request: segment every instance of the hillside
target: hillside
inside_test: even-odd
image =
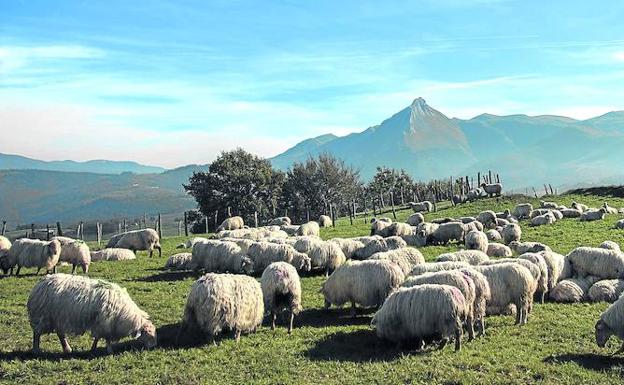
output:
[[[57,161],[44,161],[30,158],[18,155],[6,154],[0,153],[0,170],[24,170],[28,169],[33,170],[61,171],[68,172],[85,172],[101,174],[120,174],[126,172],[131,172],[136,174],[159,173],[166,171],[166,169],[159,167],[143,165],[135,162],[129,161],[93,160],[82,162],[69,160]]]

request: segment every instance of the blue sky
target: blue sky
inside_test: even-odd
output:
[[[581,119],[624,108],[624,6],[623,2],[458,0],[418,1],[105,1],[3,1],[0,7],[0,131],[3,135],[0,152],[16,153],[43,159],[105,159],[130,160],[169,167],[210,161],[221,151],[240,146],[263,156],[274,156],[302,139],[327,133],[342,135],[375,125],[411,103],[414,98],[422,95],[430,105],[452,117],[469,118],[484,112],[499,114],[561,114]]]

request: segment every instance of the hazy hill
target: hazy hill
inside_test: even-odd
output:
[[[56,161],[46,161],[38,160],[18,155],[4,154],[0,152],[0,170],[24,170],[26,169],[39,170],[74,172],[86,172],[102,174],[120,174],[124,172],[131,172],[136,174],[157,173],[165,171],[165,168],[144,165],[134,162],[126,161],[92,160],[83,162],[79,162],[70,160]]]

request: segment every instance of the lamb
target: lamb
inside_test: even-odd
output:
[[[559,281],[563,272],[565,264],[565,258],[563,255],[556,253],[552,251],[542,251],[538,253],[543,257],[548,269],[548,291],[551,291],[556,285]]]
[[[217,335],[227,330],[234,332],[236,341],[240,340],[241,333],[248,333],[255,332],[262,322],[264,313],[264,305],[263,294],[260,284],[253,278],[245,275],[208,273],[200,278],[193,284],[186,303],[181,327],[178,334],[182,334],[187,330],[197,329],[204,333],[212,342]]]
[[[185,252],[187,253],[178,253],[173,255],[169,257],[165,265],[165,269],[175,271],[180,271],[195,270],[196,266],[193,264],[192,257],[192,253]]]
[[[528,203],[523,203],[515,206],[513,210],[513,216],[519,219],[529,218],[533,209],[533,208],[532,204]]]
[[[514,252],[518,254],[531,253],[537,253],[543,251],[551,251],[550,247],[544,244],[537,242],[527,242],[511,241],[508,245]]]
[[[352,259],[357,251],[365,246],[364,242],[356,239],[350,238],[333,238],[328,241],[335,243],[340,247],[344,254],[346,259]]]
[[[217,233],[218,232],[226,230],[234,230],[243,229],[244,227],[244,221],[242,217],[238,216],[233,216],[235,217],[226,218],[220,225],[217,229]]]
[[[466,249],[475,250],[479,250],[483,252],[487,252],[488,248],[488,239],[484,232],[476,231],[472,231],[465,235],[465,245]]]
[[[209,240],[208,242],[199,243],[194,246],[192,250],[192,262],[198,271],[202,269],[207,272],[225,272],[251,274],[254,268],[252,260],[244,254],[239,246],[233,242]]]
[[[533,296],[536,289],[535,282],[529,270],[521,265],[514,263],[504,263],[484,266],[475,266],[474,269],[483,274],[487,278],[491,293],[491,300],[487,305],[492,309],[505,309],[511,304],[516,305],[516,324],[526,324],[528,320],[528,313],[532,306]]]
[[[480,212],[477,217],[477,220],[482,223],[485,228],[492,228],[496,226],[496,215],[494,211],[490,210],[487,210]]]
[[[587,297],[593,302],[603,302],[601,301],[612,303],[616,301],[621,295],[624,291],[624,280],[618,279],[612,280],[602,280],[597,282],[592,285],[587,293]]]
[[[386,300],[381,308],[374,316],[370,324],[375,328],[377,337],[399,343],[416,339],[418,348],[422,347],[422,341],[432,336],[442,336],[442,348],[450,339],[455,338],[455,350],[457,351],[461,349],[462,325],[467,315],[467,308],[462,294],[456,287],[445,285],[420,285],[409,288],[403,288],[394,293]]]
[[[191,248],[197,243],[207,241],[207,238],[201,237],[194,237],[192,238],[187,240],[177,245],[176,248],[180,249],[181,248]]]
[[[329,216],[325,215],[321,215],[318,222],[320,227],[327,228],[327,227],[331,227],[333,225],[333,221],[332,220]]]
[[[556,222],[556,219],[554,215],[550,212],[547,213],[542,215],[540,215],[535,217],[531,219],[531,225],[534,226],[548,225]]]
[[[142,229],[140,230],[136,230],[124,233],[117,242],[114,247],[117,248],[123,248],[132,250],[134,252],[141,250],[149,251],[149,256],[152,258],[153,250],[157,249],[159,253],[159,257],[162,255],[160,241],[158,234],[154,229]]]
[[[428,201],[417,202],[419,203],[411,202],[411,205],[410,203],[412,209],[415,213],[424,212],[432,212],[433,210],[433,204],[429,201]]]
[[[500,196],[502,192],[502,186],[500,183],[496,183],[490,184],[483,183],[480,185],[484,192],[490,197],[496,196]]]
[[[38,353],[40,349],[40,340],[42,335],[56,332],[64,352],[69,354],[72,350],[66,338],[68,334],[81,335],[90,330],[93,340],[91,351],[96,351],[99,339],[105,339],[108,353],[113,353],[112,344],[122,338],[128,336],[133,336],[143,343],[146,348],[154,348],[157,343],[156,329],[149,319],[148,314],[139,308],[124,289],[115,284],[106,281],[59,273],[45,277],[35,285],[30,294],[27,304],[29,318],[33,333],[33,352]]]
[[[502,236],[498,231],[494,229],[491,229],[485,232],[485,233],[488,239],[488,241],[495,242],[502,241]]]
[[[624,340],[624,299],[620,298],[608,307],[601,315],[595,326],[595,334],[596,342],[599,347],[604,348],[609,338],[613,335],[617,336],[620,340]],[[622,345],[614,354],[621,354],[624,350],[624,341]]]
[[[583,221],[588,221],[603,220],[607,211],[603,208],[602,208],[598,210],[591,209],[583,212],[578,220]]]
[[[312,262],[310,257],[304,253],[299,251],[295,247],[285,244],[277,244],[266,242],[256,242],[250,246],[247,252],[248,256],[251,260],[253,265],[253,271],[258,273],[263,271],[271,264],[275,262],[285,262],[290,264],[300,271],[310,271],[312,267]]]
[[[407,247],[407,243],[403,239],[399,237],[390,237],[388,238],[376,239],[369,242],[362,248],[358,250],[354,253],[354,258],[361,260],[366,259],[378,252],[382,252]]]
[[[43,268],[48,272],[56,272],[56,266],[59,260],[61,249],[60,241],[54,240],[47,242],[34,239],[23,238],[15,241],[7,253],[0,260],[0,266],[5,274],[10,271],[12,275],[14,266],[17,266],[16,276],[19,274],[22,267],[30,268],[34,267],[38,268],[36,274]]]
[[[548,266],[543,256],[537,253],[524,253],[517,258],[527,260],[533,263],[538,267],[540,271],[540,275],[537,283],[536,294],[539,299],[540,297],[540,302],[544,303],[545,296],[548,291],[549,287],[549,271]]]
[[[425,263],[425,260],[421,252],[414,248],[408,247],[409,248],[404,248],[392,250],[384,252],[379,252],[372,255],[368,260],[387,260],[396,264],[402,270],[403,274],[407,276],[413,269],[417,265]]]
[[[618,209],[613,207],[610,207],[607,202],[604,202],[602,208],[604,208],[607,215],[608,214],[618,214]]]
[[[322,285],[321,291],[325,299],[325,308],[329,308],[333,304],[340,307],[347,302],[351,302],[351,315],[356,316],[356,304],[366,307],[378,307],[382,305],[387,296],[399,287],[404,279],[404,274],[396,264],[385,260],[372,260],[360,261],[350,260],[335,270]]]
[[[455,262],[466,262],[472,265],[477,265],[481,263],[490,260],[487,254],[479,250],[458,250],[460,251],[445,253],[440,255],[436,258],[436,262],[454,261]]]
[[[545,201],[541,200],[540,202],[540,206],[545,209],[556,209],[558,206],[558,204],[554,202]]]
[[[471,266],[468,262],[450,261],[444,262],[430,262],[422,264],[416,265],[409,274],[409,276],[421,275],[426,273],[450,270],[456,270],[470,267]]]
[[[451,270],[449,271],[443,271],[432,273],[428,273],[416,276],[412,276],[407,278],[402,285],[404,287],[411,287],[426,284],[433,284],[454,286],[459,289],[465,299],[466,309],[466,324],[470,340],[474,339],[474,308],[476,295],[475,290],[475,285],[473,280],[459,270]]]
[[[304,224],[300,225],[296,233],[296,235],[303,236],[320,236],[320,228],[318,223],[313,221],[311,221]]]
[[[589,208],[587,205],[581,204],[574,201],[573,201],[571,205],[572,208],[575,209],[579,210],[582,212],[584,212],[588,210]]]
[[[268,225],[286,226],[290,226],[292,223],[290,218],[286,216],[282,216],[284,217],[279,217],[269,220]]]
[[[301,238],[294,245],[294,247],[298,252],[307,254],[311,261],[311,268],[314,270],[319,270],[324,271],[326,275],[330,274],[332,272],[346,261],[346,258],[340,247],[335,243],[325,241],[312,238]]]
[[[91,262],[100,261],[112,261],[131,260],[136,259],[136,256],[131,250],[118,248],[108,248],[100,250],[91,252]]]
[[[489,243],[487,248],[486,253],[489,257],[493,257],[497,258],[504,257],[511,257],[512,253],[511,249],[507,246],[500,243],[499,243],[491,242],[493,243]]]
[[[622,251],[617,243],[612,241],[606,240],[607,241],[603,241],[599,246],[601,248],[613,250],[620,252]]]
[[[412,226],[416,226],[419,224],[424,222],[424,216],[420,213],[414,213],[407,218],[406,223],[407,223]]]
[[[466,198],[467,201],[473,201],[479,199],[482,195],[482,190],[479,188],[475,188],[477,189],[473,189],[468,192]]]
[[[598,278],[589,276],[585,278],[569,279],[565,279],[561,281],[553,288],[549,294],[550,298],[555,302],[566,303],[579,302],[583,300],[591,286],[598,281]]]
[[[65,262],[72,265],[72,274],[74,274],[77,266],[80,266],[85,274],[88,273],[89,266],[91,262],[91,255],[90,250],[86,243],[80,240],[77,240],[67,237],[58,236],[51,239],[59,241],[61,245],[61,252],[59,258],[59,262]]]
[[[603,279],[615,279],[624,278],[624,255],[618,251],[608,249],[587,247],[578,247],[573,250],[567,255],[567,259],[571,265],[573,271],[579,277],[584,277],[588,275],[593,275]]]
[[[559,210],[564,218],[579,218],[582,214],[582,212],[580,210],[571,208],[567,208]]]
[[[294,315],[299,313],[302,309],[302,305],[301,298],[302,294],[300,278],[295,268],[291,265],[285,262],[274,262],[267,267],[263,272],[261,278],[261,287],[264,300],[264,310],[270,313],[272,322],[272,330],[275,330],[276,318],[278,313],[284,310],[289,311],[289,317],[288,334],[291,334],[293,326]]]

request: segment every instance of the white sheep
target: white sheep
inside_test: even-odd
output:
[[[471,266],[468,262],[452,261],[447,261],[445,262],[429,262],[422,264],[416,265],[409,274],[409,276],[418,275],[430,272],[434,272],[450,270],[454,270],[471,267]]]
[[[618,214],[618,209],[613,207],[610,207],[607,202],[604,202],[602,208],[604,208],[606,212],[606,214]]]
[[[488,239],[488,241],[495,242],[503,241],[502,240],[502,235],[498,231],[494,229],[491,229],[485,232],[485,233]]]
[[[466,249],[473,250],[479,250],[483,252],[487,252],[488,248],[488,239],[485,233],[478,231],[472,231],[465,235],[465,245]]]
[[[498,218],[496,220],[496,228],[501,227],[503,227],[511,223],[506,219]]]
[[[187,240],[177,245],[176,248],[191,248],[197,243],[207,241],[207,238],[201,237],[194,237],[192,238]]]
[[[289,312],[288,334],[291,334],[293,326],[294,316],[302,310],[302,292],[300,278],[295,268],[287,262],[274,262],[267,267],[263,272],[261,278],[261,287],[263,295],[265,311],[269,312],[272,320],[272,330],[275,329],[276,318],[278,313],[284,310]]]
[[[489,260],[489,258],[486,253],[485,253],[480,250],[460,250],[455,252],[450,252],[439,255],[436,259],[437,262],[444,262],[448,261],[461,262],[466,262],[472,265],[477,265],[484,262]]]
[[[483,191],[479,188],[475,188],[477,189],[472,189],[467,193],[466,198],[467,201],[473,201],[479,199],[482,195]]]
[[[480,232],[484,230],[484,228],[482,224],[478,221],[470,221],[472,222],[464,223],[463,225],[464,229],[464,233],[466,234],[472,231],[478,231]]]
[[[264,305],[262,289],[257,280],[249,276],[234,274],[222,274],[208,273],[200,278],[193,284],[187,300],[179,336],[189,329],[198,329],[208,336],[209,340],[214,341],[214,337],[226,330],[234,332],[237,343],[242,333],[255,332],[262,322],[264,314]]]
[[[396,264],[385,260],[370,260],[360,261],[350,260],[334,271],[322,285],[321,291],[325,299],[325,308],[329,308],[332,304],[340,307],[347,302],[351,302],[351,315],[356,316],[356,304],[366,307],[378,307],[382,305],[387,296],[399,287],[404,279],[404,274]]]
[[[599,246],[601,248],[613,250],[620,252],[622,251],[617,243],[612,241],[606,240],[607,241],[603,241]]]
[[[313,238],[307,237],[298,240],[293,246],[298,252],[306,254],[311,259],[311,269],[323,271],[327,275],[332,272],[346,261],[346,257],[339,245],[335,243]]]
[[[400,236],[407,236],[412,235],[414,231],[412,226],[406,223],[398,222],[394,222],[385,227],[377,232],[375,233],[383,237]]]
[[[514,217],[521,219],[529,218],[533,209],[533,205],[529,203],[524,203],[520,204],[517,204],[513,210],[512,212]]]
[[[495,212],[491,210],[484,210],[478,214],[477,219],[479,222],[483,224],[484,228],[492,228],[496,227],[496,221],[497,217]]]
[[[487,303],[491,300],[491,294],[489,284],[486,277],[481,273],[476,270],[466,266],[465,268],[458,269],[472,280],[475,287],[474,318],[475,326],[480,336],[485,335],[485,320],[487,307]]]
[[[233,216],[235,217],[226,218],[220,225],[217,229],[217,233],[218,232],[225,230],[232,230],[243,229],[244,227],[244,221],[242,217],[238,216]]]
[[[593,302],[603,302],[601,301],[612,303],[616,301],[621,295],[624,291],[624,280],[618,279],[612,280],[601,280],[593,284],[588,291],[587,294],[588,299]]]
[[[598,281],[598,277],[588,276],[584,278],[574,278],[561,280],[549,293],[549,297],[556,302],[564,303],[581,302],[586,296],[588,291],[593,284]]]
[[[615,223],[614,228],[619,229],[624,229],[624,219],[621,219],[619,220]]]
[[[423,214],[419,213],[415,213],[413,214],[412,214],[407,218],[406,223],[407,223],[412,226],[416,226],[419,224],[425,222]]]
[[[297,229],[296,235],[303,236],[319,236],[320,234],[320,227],[318,223],[314,221],[310,221],[299,226],[298,231]]]
[[[11,246],[9,250],[0,260],[0,266],[5,274],[9,271],[12,273],[15,266],[17,266],[16,276],[19,274],[22,267],[29,268],[37,267],[37,275],[42,268],[49,272],[56,272],[56,266],[59,260],[61,249],[60,241],[54,240],[48,242],[35,239],[22,238],[15,241]]]
[[[542,281],[542,272],[539,266],[531,261],[526,259],[516,258],[501,258],[499,259],[493,259],[489,261],[483,262],[482,265],[490,265],[508,263],[513,263],[518,264],[528,269],[534,279],[534,283],[536,287],[535,293],[537,298],[542,299],[542,294],[546,289],[546,281]]]
[[[566,257],[572,267],[572,271],[579,277],[584,277],[588,275],[593,275],[603,279],[613,279],[624,278],[624,256],[621,252],[609,249],[588,247],[578,247],[571,251]]]
[[[253,271],[253,261],[243,253],[241,248],[236,243],[225,241],[208,240],[210,241],[195,244],[192,250],[192,263],[198,270],[202,269],[207,272],[223,272],[251,274]]]
[[[579,210],[582,212],[584,212],[588,210],[589,208],[587,205],[581,204],[574,201],[573,201],[571,205],[572,208],[575,209]]]
[[[412,209],[415,213],[424,212],[432,212],[433,210],[433,204],[429,201],[424,201],[420,202],[410,202],[410,205]]]
[[[83,241],[61,236],[51,238],[54,240],[58,240],[61,245],[61,252],[59,258],[59,262],[64,262],[72,265],[72,274],[74,274],[77,266],[80,266],[85,274],[88,273],[89,266],[91,262],[91,254],[88,245]]]
[[[556,217],[550,211],[546,213],[545,214],[534,217],[531,220],[531,225],[534,226],[548,225],[556,222]]]
[[[253,264],[253,271],[258,273],[263,271],[271,264],[275,262],[285,262],[290,264],[300,271],[310,271],[312,267],[312,262],[310,257],[304,253],[297,250],[293,246],[286,244],[278,244],[266,242],[256,242],[251,245],[247,251],[247,255],[251,260]]]
[[[490,197],[496,196],[500,196],[502,192],[502,185],[499,183],[494,183],[490,184],[482,183],[480,186],[486,194]]]
[[[235,243],[241,248],[241,253],[247,254],[249,249],[256,241],[249,239],[227,238],[221,238],[221,241],[227,241]],[[284,238],[264,238],[262,241],[266,242],[279,243],[284,243]]]
[[[498,258],[503,257],[511,257],[512,253],[511,249],[507,246],[503,244],[499,243],[491,242],[492,243],[488,243],[488,248],[487,246],[486,254],[490,257]]]
[[[384,236],[382,234],[385,228],[391,225],[392,221],[379,220],[373,217],[373,221],[371,223],[371,229],[370,234],[371,236],[376,235]]]
[[[601,315],[595,326],[595,334],[596,342],[599,347],[604,348],[607,342],[612,335],[617,336],[620,340],[624,340],[624,301],[623,297],[621,297],[608,307]],[[614,354],[619,354],[624,352],[624,341],[621,346]]]
[[[149,251],[149,256],[152,258],[153,250],[157,249],[159,253],[159,258],[161,255],[161,249],[160,240],[157,232],[153,229],[143,229],[139,230],[136,230],[123,233],[119,239],[113,247],[118,248],[123,248],[131,250],[134,252],[142,250]]]
[[[361,260],[366,259],[378,252],[382,252],[397,249],[403,248],[407,247],[407,243],[403,239],[399,237],[389,237],[387,238],[380,238],[374,239],[367,243],[365,245],[363,248],[357,250],[354,254],[354,258]]]
[[[465,224],[468,223],[472,222],[476,222],[478,220],[474,217],[470,216],[465,216],[463,217],[459,217],[458,220],[459,221]]]
[[[193,264],[192,257],[192,253],[187,252],[183,253],[178,253],[170,256],[166,262],[165,269],[174,271],[178,271],[195,270],[196,266]]]
[[[536,253],[525,253],[517,257],[521,259],[527,260],[535,264],[539,268],[540,274],[539,278],[537,282],[536,295],[538,299],[539,297],[541,303],[544,303],[545,297],[549,289],[549,269],[544,257],[540,254]]]
[[[542,243],[536,242],[526,242],[512,241],[507,245],[517,254],[522,254],[531,252],[532,253],[537,253],[541,251],[551,251],[550,247]]]
[[[565,261],[565,257],[562,255],[552,251],[542,251],[538,253],[543,257],[543,258],[547,266],[548,272],[548,291],[552,290],[560,280],[563,273],[564,273]]]
[[[374,316],[371,322],[379,338],[399,343],[416,339],[418,348],[420,348],[424,339],[434,335],[442,337],[442,348],[454,337],[456,351],[461,349],[462,326],[467,314],[466,304],[462,294],[456,287],[445,285],[420,285],[409,288],[403,288],[390,295],[381,308]]]
[[[580,210],[571,208],[567,208],[559,210],[564,218],[578,218],[580,217],[582,213]]]
[[[286,226],[290,226],[292,223],[290,218],[286,216],[282,216],[284,217],[279,217],[271,219],[267,224],[269,225]]]
[[[550,212],[555,218],[555,220],[560,220],[564,218],[562,212],[560,210],[556,209],[551,209]]]
[[[102,261],[112,261],[131,260],[136,259],[136,255],[132,251],[128,249],[114,248],[107,248],[102,250],[92,251],[91,254],[91,262]]]
[[[497,218],[502,219],[506,219],[513,215],[511,215],[511,211],[508,209],[506,209],[502,212],[497,212],[495,213]]]
[[[296,235],[299,230],[300,226],[298,225],[284,225],[280,226],[280,229],[286,233],[287,235],[292,236]]]
[[[8,238],[5,237],[0,235],[0,257],[5,254],[7,253],[11,246],[12,245]]]
[[[558,206],[558,204],[554,202],[545,201],[541,200],[540,203],[540,207],[546,209],[556,209]]]
[[[396,264],[402,271],[407,276],[413,269],[417,265],[425,263],[425,260],[421,252],[414,248],[408,247],[406,248],[397,249],[384,252],[379,252],[372,255],[368,260],[387,260]]]
[[[96,350],[99,339],[105,339],[107,351],[112,354],[112,344],[122,338],[129,336],[139,339],[146,348],[154,348],[157,342],[156,329],[149,319],[148,314],[139,308],[124,289],[113,283],[84,277],[65,274],[53,274],[45,277],[35,285],[30,294],[27,305],[28,313],[33,333],[33,352],[39,352],[41,335],[57,332],[64,353],[71,353],[71,348],[67,340],[67,335],[81,335],[90,330],[93,340],[92,351]]]
[[[347,259],[352,259],[356,251],[364,247],[365,243],[359,240],[352,238],[333,238],[328,241],[335,243],[340,247],[344,254]]]
[[[445,245],[452,241],[462,242],[464,240],[465,230],[465,225],[459,222],[450,222],[432,227],[433,231],[429,233],[427,232],[426,227],[419,226],[416,234],[419,239],[418,243],[421,247],[427,244],[440,244]]]
[[[333,224],[332,218],[327,215],[321,215],[319,218],[318,222],[320,227],[326,228],[327,227],[331,227]]]
[[[590,221],[603,220],[607,211],[603,208],[602,208],[598,210],[592,209],[587,210],[582,213],[579,219],[581,221]]]

